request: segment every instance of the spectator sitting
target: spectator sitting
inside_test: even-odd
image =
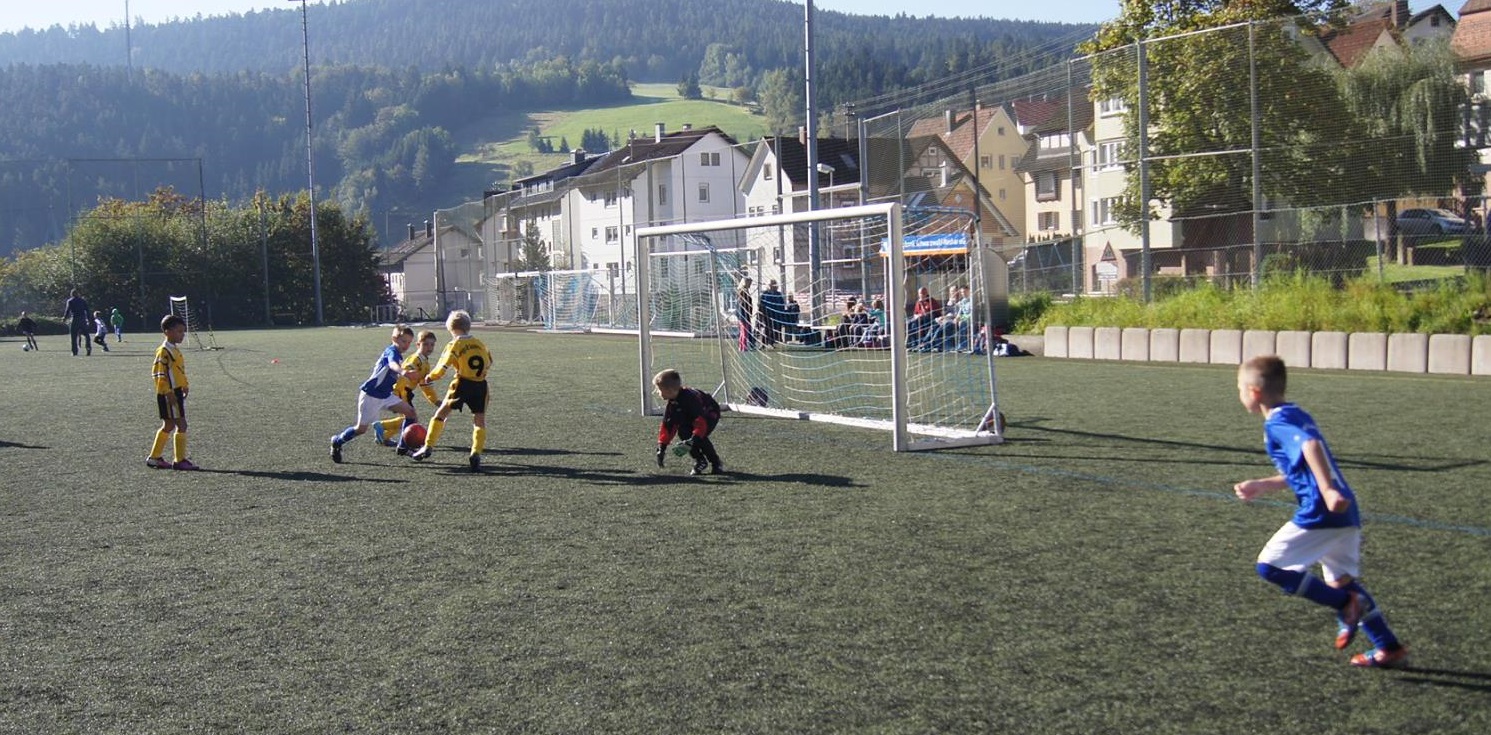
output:
[[[950,292],[949,305],[928,331],[927,335],[917,347],[918,351],[969,350],[972,310],[972,301],[966,287],[959,287]]]
[[[867,312],[871,322],[865,326],[857,346],[868,348],[883,348],[888,346],[888,333],[886,329],[886,316],[883,299],[877,298],[872,301],[871,307]]]
[[[942,304],[930,295],[929,290],[925,287],[921,287],[918,291],[918,297],[913,306],[912,315],[908,323],[908,344],[917,346],[926,338],[926,334],[942,314]]]
[[[851,297],[846,301],[840,322],[835,330],[826,347],[833,349],[852,346],[856,343],[870,322],[868,313],[856,298]]]
[[[804,339],[811,331],[800,326],[800,319],[801,309],[793,293],[786,293],[782,319],[784,326],[784,331],[787,338]]]

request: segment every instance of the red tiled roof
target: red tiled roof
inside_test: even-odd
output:
[[[1350,25],[1343,29],[1329,32],[1322,37],[1322,41],[1330,52],[1344,68],[1352,68],[1359,64],[1365,56],[1373,47],[1381,36],[1392,28],[1391,21],[1381,18],[1371,18]]]
[[[1472,63],[1491,59],[1491,13],[1479,12],[1467,15],[1463,11],[1451,41],[1451,49],[1461,63]],[[1491,0],[1474,0],[1487,4],[1487,10],[1491,10]]]
[[[1491,10],[1491,0],[1469,0],[1459,9],[1458,14],[1462,23],[1466,16],[1475,13]]]

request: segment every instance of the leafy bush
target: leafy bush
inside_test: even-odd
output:
[[[1015,332],[1038,333],[1048,326],[1096,326],[1314,331],[1451,333],[1472,335],[1491,334],[1491,274],[1473,271],[1463,278],[1445,279],[1433,288],[1412,292],[1373,279],[1356,278],[1337,287],[1331,279],[1290,268],[1286,260],[1272,261],[1275,267],[1259,288],[1226,289],[1204,281],[1185,290],[1174,291],[1183,278],[1154,279],[1155,300],[1146,305],[1137,294],[1112,297],[1078,297],[1067,303],[1054,303],[1049,296],[1029,297],[1011,302]]]

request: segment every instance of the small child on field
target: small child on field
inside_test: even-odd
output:
[[[1248,502],[1265,493],[1286,488],[1294,492],[1299,507],[1291,520],[1276,532],[1259,554],[1256,568],[1259,575],[1284,591],[1338,611],[1338,631],[1333,645],[1339,650],[1349,647],[1360,627],[1374,647],[1349,659],[1352,666],[1375,668],[1406,668],[1409,651],[1395,636],[1381,610],[1359,580],[1361,533],[1359,507],[1312,416],[1285,398],[1287,378],[1284,362],[1276,356],[1259,356],[1242,363],[1238,373],[1239,400],[1247,411],[1264,416],[1265,449],[1280,473],[1270,477],[1239,482],[1233,487],[1236,496]],[[1305,571],[1319,563],[1324,581]]]
[[[408,423],[414,421],[414,410],[407,402],[393,393],[393,387],[401,376],[408,377],[412,372],[403,367],[403,351],[408,349],[415,333],[409,326],[400,325],[393,329],[390,345],[384,349],[375,363],[370,376],[359,388],[355,423],[331,438],[330,455],[334,463],[341,463],[343,445],[364,433],[379,420],[382,411],[387,410],[397,413]]]
[[[419,332],[416,350],[404,359],[403,366],[408,377],[401,375],[394,387],[394,394],[413,407],[415,391],[420,391],[432,406],[439,406],[440,400],[434,389],[423,381],[430,370],[429,356],[433,353],[436,343],[436,335],[430,330]],[[406,454],[413,449],[404,446],[402,432],[405,422],[404,418],[397,416],[372,424],[378,442],[386,446],[396,446],[400,455]],[[388,439],[391,434],[397,439]],[[412,420],[417,422],[417,417]]]
[[[148,467],[156,469],[196,470],[200,469],[187,458],[187,421],[184,403],[190,390],[184,366],[184,359],[178,346],[184,340],[187,329],[185,321],[177,315],[167,315],[160,321],[164,340],[155,353],[152,371],[161,426],[157,431],[146,461]],[[173,462],[164,461],[163,454],[167,440],[173,441]]]
[[[669,369],[659,372],[652,381],[659,394],[667,403],[659,431],[656,461],[659,467],[663,467],[669,444],[676,435],[681,440],[680,451],[684,446],[695,462],[690,474],[703,475],[708,469],[711,475],[724,473],[724,466],[709,436],[714,431],[721,417],[719,404],[709,393],[684,386],[678,370]]]
[[[93,311],[94,330],[93,343],[100,345],[105,352],[110,352],[106,339],[108,333],[109,327],[103,318],[102,311]]]
[[[446,419],[452,411],[466,407],[472,409],[472,441],[468,462],[472,472],[479,472],[486,438],[485,415],[488,398],[487,372],[492,363],[491,353],[481,341],[470,334],[471,318],[467,311],[457,310],[448,315],[446,326],[453,339],[449,342],[436,366],[425,378],[422,384],[426,385],[443,377],[447,370],[454,369],[457,375],[449,385],[445,396],[429,425],[424,445],[410,455],[415,461],[422,461],[431,455],[432,449],[442,434]]]
[[[36,325],[34,320],[28,316],[28,312],[22,311],[17,322],[17,328],[21,335],[25,337],[25,345],[28,350],[38,350],[39,346],[34,335],[36,329]]]

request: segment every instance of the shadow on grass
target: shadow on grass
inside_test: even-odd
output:
[[[1487,692],[1491,692],[1491,673],[1485,672],[1438,669],[1410,666],[1403,669],[1404,675],[1401,679],[1406,682],[1439,687],[1453,688]]]
[[[49,447],[41,445],[31,445],[19,442],[13,442],[4,440],[0,440],[0,449],[6,448],[29,449],[48,449]]]
[[[765,475],[730,470],[723,474],[697,477],[686,474],[686,470],[649,472],[640,472],[623,469],[589,469],[566,466],[513,462],[487,461],[476,474],[505,477],[549,477],[600,485],[656,486],[694,483],[719,485],[758,482],[790,483],[824,487],[847,488],[865,486],[846,476],[809,473],[788,473]],[[471,475],[469,468],[462,464],[443,466],[440,471],[446,475]],[[505,454],[578,454],[570,452],[548,452],[544,450],[513,450]],[[484,451],[484,457],[489,457],[500,452]]]
[[[200,473],[233,475],[261,479],[319,482],[346,482],[396,484],[406,484],[408,480],[377,478],[368,478],[309,471],[287,471],[283,472],[248,470],[198,469]]]
[[[1104,439],[1123,443],[1172,449],[1182,448],[1243,455],[1247,456],[1249,464],[1257,464],[1253,461],[1260,453],[1260,446],[1254,443],[1246,446],[1209,444],[1161,438],[1043,427],[1038,424],[1046,420],[1038,417],[1019,422],[1009,422],[1010,428],[1092,439]],[[1335,454],[1336,461],[1344,467],[1405,472],[1438,472],[1487,465],[1487,460],[1421,457],[1394,457],[1390,455],[1375,455],[1379,461],[1359,459],[1347,455]],[[1151,461],[1143,458],[1128,457],[1100,458],[1089,452],[1073,458],[1110,460]],[[1233,464],[1223,460],[1198,461],[1186,460],[1193,464]],[[1380,461],[1384,459],[1404,460],[1399,462]],[[1008,443],[1018,443],[1021,439],[1010,439]]]

